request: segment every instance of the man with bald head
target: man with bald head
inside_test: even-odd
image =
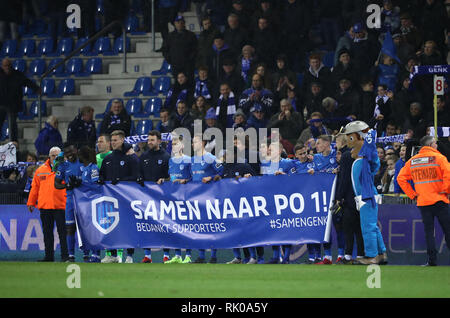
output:
[[[17,125],[16,120],[18,112],[22,111],[23,86],[27,86],[39,94],[40,88],[36,84],[26,77],[23,73],[12,68],[11,60],[5,57],[2,61],[0,71],[0,128],[2,126],[7,114],[11,141],[17,141]]]

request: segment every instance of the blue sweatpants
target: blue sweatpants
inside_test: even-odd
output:
[[[378,206],[376,203],[374,208],[372,207],[370,201],[361,207],[360,212],[360,218],[362,234],[364,242],[365,254],[366,257],[375,257],[379,254],[383,254],[386,250],[385,244],[384,244],[381,232],[377,224],[378,216]]]

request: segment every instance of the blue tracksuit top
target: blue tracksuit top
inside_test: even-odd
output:
[[[191,158],[188,156],[184,155],[181,157],[174,157],[170,158],[169,163],[169,171],[170,179],[172,182],[177,179],[186,179],[190,180],[192,178],[191,167]]]
[[[320,172],[332,172],[332,170],[338,167],[338,164],[336,160],[336,151],[332,150],[328,156],[324,156],[321,154],[315,154],[313,159],[314,165],[314,170]]]
[[[219,162],[215,156],[208,152],[207,152],[202,156],[193,156],[191,161],[192,181],[202,181],[203,178],[206,177],[218,175],[223,175],[223,165]]]
[[[82,175],[81,180],[82,178],[82,183],[87,184],[93,184],[97,182],[99,178],[99,170],[97,165],[92,163],[91,163],[87,166],[83,166],[82,169]]]
[[[280,171],[290,175],[290,174],[294,174],[296,170],[296,167],[294,161],[289,159],[282,159],[278,162],[265,161],[261,163],[261,174],[264,175],[274,175],[276,171]]]

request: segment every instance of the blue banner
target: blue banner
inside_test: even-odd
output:
[[[102,186],[83,186],[74,191],[77,224],[83,244],[91,248],[186,248],[207,249],[212,248],[223,249],[241,247],[286,244],[319,243],[324,242],[333,182],[336,175],[324,173],[318,173],[313,176],[306,174],[288,176],[284,175],[222,180],[208,184],[194,182],[183,185],[167,182],[161,185],[148,182],[142,187],[133,182],[123,182],[113,186],[109,183]]]

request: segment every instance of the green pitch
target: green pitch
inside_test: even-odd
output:
[[[367,280],[374,272],[367,273],[367,266],[325,265],[245,265],[207,264],[93,264],[75,263],[80,269],[80,288],[67,288],[67,281],[74,283],[74,272],[67,272],[69,263],[0,262],[0,297],[124,297],[177,298],[195,297],[204,298],[255,298],[350,297],[354,298],[365,297],[450,297],[450,267],[390,266],[381,266],[380,282],[381,288],[367,288]]]

